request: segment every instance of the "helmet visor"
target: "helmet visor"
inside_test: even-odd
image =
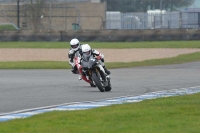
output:
[[[70,46],[74,49],[78,47],[80,45],[78,44],[74,45],[72,45]]]
[[[90,53],[90,51],[86,51],[88,52],[82,52],[86,55],[89,55]]]

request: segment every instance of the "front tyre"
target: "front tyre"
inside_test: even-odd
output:
[[[112,89],[112,85],[111,84],[110,79],[108,79],[108,86],[105,87],[105,91],[110,91]]]
[[[112,87],[110,82],[108,83],[109,85],[105,87],[105,91],[109,91],[113,88]]]
[[[96,73],[92,73],[92,77],[93,81],[97,84],[96,85],[101,92],[104,92],[105,90],[103,85],[100,80],[100,79],[97,75]]]

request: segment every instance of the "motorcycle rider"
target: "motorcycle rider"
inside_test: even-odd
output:
[[[104,69],[106,74],[109,75],[110,75],[110,71],[106,69],[108,68],[105,67],[104,60],[104,55],[98,51],[94,49],[91,48],[89,44],[82,44],[81,51],[80,52],[81,58],[83,55],[88,56],[92,55],[96,58],[97,58]]]
[[[75,74],[77,74],[77,70],[78,70],[76,66],[74,61],[74,57],[76,52],[81,50],[80,47],[81,49],[81,45],[78,39],[75,38],[71,40],[70,43],[71,47],[68,53],[69,63],[72,67],[72,68],[71,72]]]

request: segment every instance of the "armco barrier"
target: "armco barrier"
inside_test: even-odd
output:
[[[77,38],[81,40],[82,42],[87,41],[94,41],[99,42],[97,41],[110,42],[123,42],[128,41],[126,42],[137,41],[159,41],[180,40],[200,40],[200,29],[164,29],[162,30],[81,30],[73,31],[75,30],[67,31],[39,31],[35,32],[31,31],[0,31],[0,41],[52,41],[69,41],[73,38]]]

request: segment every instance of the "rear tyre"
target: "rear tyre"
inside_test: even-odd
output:
[[[96,73],[92,73],[92,77],[93,81],[97,84],[96,85],[101,92],[104,92],[105,90],[105,89],[99,78]]]

